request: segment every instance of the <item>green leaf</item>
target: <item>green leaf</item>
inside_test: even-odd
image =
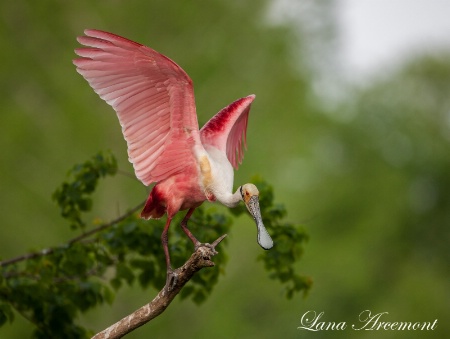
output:
[[[121,279],[125,281],[130,285],[132,284],[135,278],[134,274],[131,268],[129,267],[124,263],[118,263],[116,267],[116,278]]]
[[[117,277],[116,277],[110,280],[111,287],[112,286],[116,291],[119,290],[122,285],[122,280]]]
[[[0,327],[8,321],[11,323],[13,322],[14,318],[14,314],[10,305],[6,303],[2,302],[0,302]]]
[[[113,302],[115,298],[115,295],[113,291],[108,287],[104,285],[102,287],[103,297],[106,302],[111,305]]]

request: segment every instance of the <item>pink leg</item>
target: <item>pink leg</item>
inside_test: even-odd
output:
[[[181,227],[184,232],[190,239],[193,243],[196,249],[200,244],[201,244],[190,231],[187,227],[187,223],[193,212],[194,212],[195,208],[191,208],[183,219],[181,223]]]
[[[168,217],[163,231],[161,236],[161,240],[163,248],[165,255],[166,262],[167,268],[167,272],[172,271],[171,265],[169,252],[168,245],[168,231],[172,218]]]
[[[161,240],[163,247],[163,248],[165,255],[167,269],[166,278],[166,284],[165,286],[169,291],[172,290],[177,283],[178,279],[178,273],[172,269],[171,264],[168,246],[168,231],[172,218],[168,216],[164,229],[161,236]]]

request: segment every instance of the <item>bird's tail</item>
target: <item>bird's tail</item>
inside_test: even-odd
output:
[[[166,210],[166,205],[163,198],[161,194],[158,190],[156,185],[152,190],[140,215],[143,219],[159,219],[165,214]]]

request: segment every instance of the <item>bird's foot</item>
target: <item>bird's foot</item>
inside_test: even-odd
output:
[[[211,244],[207,243],[200,243],[198,240],[195,244],[195,250],[197,251],[199,247],[205,246],[206,247],[210,248],[213,252],[215,254],[219,253],[215,250],[215,247],[228,235],[226,234],[223,235],[217,239]]]
[[[195,251],[200,250],[198,249],[202,247],[206,247],[212,252],[209,252],[213,255],[215,255],[219,253],[215,250],[215,246],[211,244],[207,243],[200,243],[195,245]]]
[[[176,285],[178,281],[178,274],[176,271],[169,267],[167,270],[166,280],[166,284],[165,286],[168,291],[169,291],[173,290]]]
[[[206,244],[200,242],[200,241],[197,240],[194,244],[194,250],[197,251],[199,247],[203,246],[204,245]]]

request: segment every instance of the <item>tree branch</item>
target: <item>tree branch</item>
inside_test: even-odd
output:
[[[71,245],[88,237],[124,220],[142,208],[145,202],[143,202],[133,208],[126,213],[111,221],[107,223],[101,225],[70,240],[65,244],[70,246]],[[39,257],[51,254],[58,248],[56,247],[51,247],[39,251],[25,254],[6,260],[0,262],[0,267],[5,267],[12,264],[22,261]]]
[[[220,237],[212,244],[201,244],[195,251],[184,265],[174,271],[177,277],[172,286],[165,286],[152,301],[104,330],[96,334],[92,339],[115,339],[120,338],[150,321],[159,315],[165,310],[187,282],[193,277],[195,273],[205,267],[211,267],[215,265],[213,261],[211,261],[211,257],[218,253],[215,248],[226,236],[226,234]]]

